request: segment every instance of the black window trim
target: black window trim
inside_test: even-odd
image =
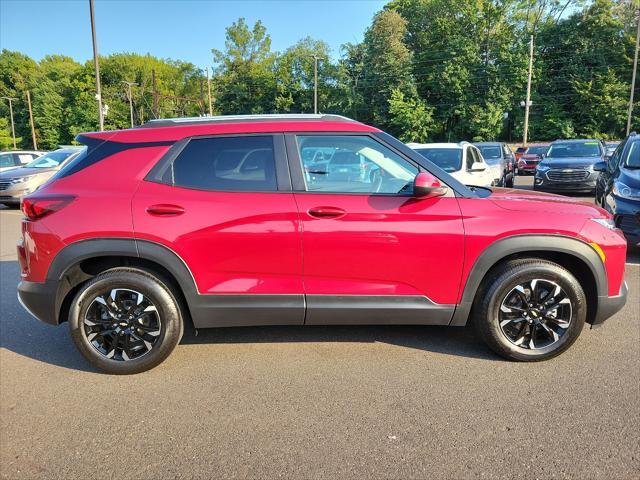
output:
[[[144,178],[145,181],[167,185],[178,188],[216,193],[216,192],[231,193],[259,193],[264,194],[291,193],[291,180],[287,163],[287,157],[283,133],[271,132],[256,132],[254,133],[219,134],[199,135],[186,137],[178,141],[161,157]],[[271,137],[273,142],[273,146],[276,175],[276,186],[277,190],[236,190],[199,188],[180,185],[175,184],[172,170],[171,181],[167,182],[164,177],[168,169],[172,167],[175,160],[192,140],[227,138],[242,138],[244,137]]]

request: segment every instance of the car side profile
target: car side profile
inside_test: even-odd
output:
[[[505,142],[477,142],[473,144],[479,149],[486,163],[490,165],[494,173],[494,182],[497,186],[513,188],[516,166],[516,159],[514,154]]]
[[[420,154],[465,185],[487,187],[491,187],[494,183],[494,175],[492,169],[488,166],[478,148],[467,142],[461,142],[459,143],[428,143],[424,144],[416,143],[410,143],[406,145]]]
[[[0,173],[0,203],[9,206],[19,205],[21,197],[36,190],[53,176],[67,162],[71,160],[81,152],[84,147],[66,147],[51,151],[37,158],[26,165]]]
[[[595,197],[596,203],[612,214],[617,227],[621,229],[627,238],[629,243],[636,246],[640,245],[640,136],[633,132],[622,142],[618,146],[611,157],[606,161],[595,164],[594,168],[599,174],[596,185]]]
[[[463,326],[471,321],[489,347],[506,358],[522,361],[543,360],[562,353],[577,339],[585,322],[597,326],[624,306],[628,292],[624,277],[626,241],[608,213],[594,205],[542,193],[465,186],[429,160],[379,129],[334,115],[279,115],[159,120],[128,130],[82,134],[76,139],[87,148],[37,191],[23,198],[23,236],[17,248],[22,277],[18,289],[19,300],[36,318],[55,326],[67,321],[75,346],[92,365],[112,374],[144,372],[162,362],[179,342],[186,325],[196,328],[260,325],[403,324]],[[376,177],[309,175],[308,163],[318,160],[317,152],[330,159],[338,152],[350,152],[375,165]]]

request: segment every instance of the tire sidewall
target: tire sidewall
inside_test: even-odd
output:
[[[584,325],[587,311],[586,298],[580,285],[575,278],[563,269],[549,264],[539,264],[532,263],[518,270],[508,270],[496,279],[487,292],[488,300],[486,304],[486,332],[492,341],[497,343],[508,357],[523,360],[541,360],[555,356],[567,349],[577,338],[580,334]],[[511,343],[503,332],[499,324],[499,310],[506,295],[515,287],[534,278],[553,281],[559,285],[572,300],[572,313],[571,322],[569,327],[559,341],[545,348],[533,350],[521,348]]]
[[[75,344],[82,355],[96,367],[109,373],[118,374],[127,374],[136,373],[150,369],[162,362],[173,350],[180,340],[183,330],[183,324],[180,310],[176,300],[168,288],[157,279],[145,272],[124,269],[104,272],[87,283],[77,294],[70,309],[69,320],[70,333]],[[135,290],[143,294],[155,305],[161,322],[161,332],[150,352],[139,358],[127,361],[120,361],[108,359],[95,349],[89,341],[84,331],[84,319],[87,311],[98,294],[115,289]]]

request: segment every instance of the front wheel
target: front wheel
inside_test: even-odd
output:
[[[513,188],[514,184],[514,175],[512,174],[508,174],[505,181],[505,186],[508,188]]]
[[[130,268],[116,268],[99,274],[83,286],[77,294],[69,314],[69,325],[72,338],[80,353],[94,366],[110,374],[134,374],[151,369],[166,359],[180,341],[183,331],[183,319],[175,296],[165,282],[148,272]]]
[[[474,305],[474,324],[479,335],[493,351],[506,358],[519,361],[538,361],[548,359],[560,354],[571,346],[581,333],[586,317],[586,298],[583,290],[576,278],[568,271],[559,265],[542,259],[511,260],[498,269],[485,281]]]

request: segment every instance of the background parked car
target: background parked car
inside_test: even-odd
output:
[[[550,145],[527,146],[525,154],[524,152],[517,161],[517,175],[534,175],[537,166],[545,155]]]
[[[8,151],[0,152],[0,172],[24,166],[45,153],[41,151],[18,150],[16,151]]]
[[[406,145],[416,151],[461,182],[466,185],[472,185],[486,187],[492,186],[494,182],[494,177],[492,169],[485,161],[478,148],[467,142],[459,143],[430,143],[426,144],[412,143]]]
[[[499,186],[509,187],[513,187],[515,170],[515,156],[509,147],[505,143],[497,142],[480,142],[474,144],[480,151],[487,164],[492,168],[494,176],[494,183]]]
[[[616,149],[620,144],[622,142],[606,142],[605,145],[605,156],[610,157],[612,156]]]
[[[557,140],[552,142],[545,157],[537,166],[534,183],[534,189],[543,191],[594,192],[598,175],[593,166],[604,159],[604,145],[597,139],[575,139],[573,140]]]
[[[597,203],[614,215],[615,225],[624,232],[629,242],[636,245],[640,242],[640,136],[632,132],[617,148],[609,161],[604,161],[595,165],[594,169],[600,172],[597,181],[595,198]]]
[[[41,185],[54,175],[64,164],[78,155],[86,147],[65,147],[45,154],[41,156],[24,166],[8,170],[4,172],[0,173],[0,204],[8,205],[19,205],[21,197],[36,190]]]

